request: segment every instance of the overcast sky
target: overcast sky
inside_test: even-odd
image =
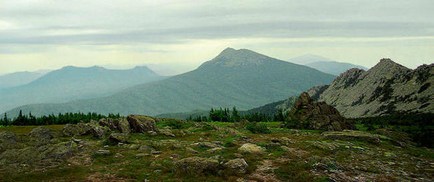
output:
[[[411,68],[424,64],[432,63],[434,56],[434,0],[307,0],[300,1],[286,0],[218,0],[214,1],[194,0],[56,0],[0,0],[0,74],[22,71],[33,71],[43,69],[58,69],[66,65],[83,66],[103,65],[110,67],[124,68],[138,65],[171,66],[174,71],[180,72],[195,68],[204,62],[210,60],[226,47],[250,49],[269,56],[285,60],[306,54],[320,55],[336,61],[352,63],[372,68],[381,58],[388,57],[399,63]]]

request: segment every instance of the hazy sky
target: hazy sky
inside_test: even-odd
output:
[[[273,57],[285,60],[306,54],[316,54],[341,62],[348,62],[370,67],[377,63],[382,57],[388,57],[403,65],[413,68],[424,63],[432,63],[434,56],[434,0],[305,0],[301,1],[285,0],[218,0],[214,1],[196,0],[27,0],[0,0],[0,74],[21,71],[32,71],[42,69],[57,69],[67,65],[81,66],[106,65],[119,68],[147,64],[168,66],[172,65],[172,70],[183,71],[195,68],[204,62],[213,58],[226,47],[250,49]]]

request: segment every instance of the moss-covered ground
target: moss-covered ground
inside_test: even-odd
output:
[[[157,122],[158,129],[170,126],[175,137],[137,133],[131,134],[128,144],[115,144],[88,136],[75,137],[85,143],[81,149],[64,159],[53,161],[48,165],[40,165],[35,163],[23,164],[0,164],[0,181],[151,181],[290,181],[426,181],[434,180],[434,154],[432,149],[411,146],[403,147],[388,141],[377,143],[368,140],[358,139],[333,139],[325,137],[321,131],[280,128],[280,122],[265,123],[271,131],[271,134],[253,133],[241,126],[237,126],[232,123],[213,122],[209,123],[196,123],[190,122],[181,124],[174,122]],[[249,165],[245,174],[237,174],[230,171],[218,169],[211,173],[196,175],[181,175],[173,172],[173,163],[178,160],[194,156],[217,159],[221,164],[241,156]],[[238,148],[245,143],[253,143],[266,149],[264,154],[255,154],[239,152]],[[8,130],[20,134],[27,134],[35,127],[29,126],[0,127],[0,131]],[[209,142],[221,146],[221,150],[212,151],[208,148],[195,144],[199,142]],[[110,150],[108,155],[97,154],[96,150]],[[141,146],[147,146],[153,148],[154,152],[142,150]],[[63,126],[58,125],[48,127],[59,131]],[[70,138],[64,138],[60,141],[66,141]]]

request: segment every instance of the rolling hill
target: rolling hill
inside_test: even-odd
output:
[[[158,75],[146,67],[138,67],[128,70],[110,70],[97,66],[85,68],[69,66],[49,73],[27,84],[14,87],[7,88],[0,90],[0,113],[21,105],[41,103],[62,103],[78,99],[82,99],[108,96],[126,88],[136,85],[166,78]]]
[[[236,106],[240,110],[245,110],[272,102],[285,99],[290,95],[295,95],[315,85],[330,84],[335,76],[304,66],[298,65],[276,59],[245,49],[236,50],[228,47],[212,60],[204,63],[195,70],[160,81],[138,85],[119,92],[108,97],[73,101],[61,104],[40,104],[28,105],[16,108],[7,113],[11,116],[16,116],[20,109],[25,113],[31,112],[36,115],[64,112],[96,112],[104,114],[111,113],[119,113],[123,115],[132,114],[139,114],[156,115],[164,113],[186,112],[199,109],[206,110],[212,107],[231,107]]]
[[[289,60],[287,61],[294,63],[304,65],[318,70],[325,73],[331,74],[337,76],[342,73],[352,68],[357,68],[365,70],[368,70],[368,68],[358,65],[356,65],[348,63],[337,62],[321,56],[309,54],[301,56],[297,57],[296,57]]]
[[[3,89],[11,87],[13,87],[26,84],[31,82],[35,80],[44,75],[43,73],[33,72],[29,72],[25,71],[27,72],[17,72],[4,75],[1,75],[0,78],[0,90]]]
[[[305,65],[323,72],[338,76],[339,74],[343,73],[348,70],[352,68],[356,68],[365,70],[369,70],[365,67],[348,63],[343,63],[332,61],[324,62],[326,61],[320,61],[318,62],[314,62],[308,63]]]

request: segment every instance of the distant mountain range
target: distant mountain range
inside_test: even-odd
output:
[[[132,114],[139,114],[156,115],[164,113],[185,112],[199,109],[207,110],[213,107],[231,107],[236,106],[240,110],[245,110],[265,104],[286,98],[290,95],[295,95],[313,86],[332,83],[334,76],[319,71],[308,67],[279,60],[245,49],[235,50],[228,47],[215,58],[203,64],[195,70],[163,80],[139,85],[129,88],[107,97],[72,101],[61,104],[34,104],[18,107],[8,112],[9,116],[16,116],[20,108],[25,113],[31,112],[36,115],[42,115],[63,112],[86,112],[90,111],[104,114],[111,113],[119,113],[123,115]]]
[[[0,90],[3,89],[11,87],[13,87],[26,84],[31,82],[35,80],[44,75],[44,73],[34,72],[29,72],[25,71],[27,72],[17,72],[0,76]]]
[[[306,55],[290,59],[289,62],[292,62],[298,64],[305,65],[323,72],[338,76],[340,74],[352,68],[357,68],[365,70],[368,70],[368,68],[358,65],[353,65],[355,64],[337,62],[333,61],[321,56],[313,55],[307,54],[309,55]]]
[[[375,116],[400,112],[434,112],[434,64],[428,65],[423,65],[414,70],[407,68],[388,59],[383,59],[375,66],[367,71],[355,68],[351,69],[337,77],[331,85],[324,85],[311,88],[308,92],[314,99],[325,102],[337,108],[344,117],[362,117]]]
[[[164,79],[165,77],[158,75],[146,67],[138,67],[128,70],[110,70],[97,66],[86,68],[69,66],[58,70],[50,72],[39,78],[29,83],[14,87],[5,88],[0,90],[0,113],[15,107],[27,104],[44,103],[61,103],[79,99],[83,99],[107,96],[127,88],[135,85]]]

